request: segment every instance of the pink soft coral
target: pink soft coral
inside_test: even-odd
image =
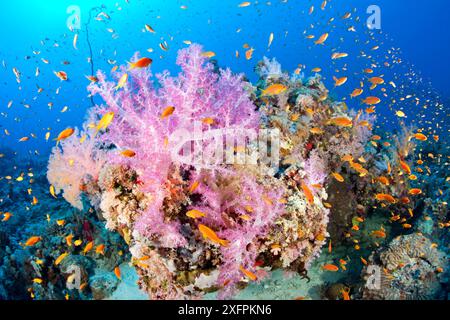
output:
[[[135,157],[126,159],[117,152],[113,154],[111,160],[116,163],[129,166],[138,171],[143,191],[153,195],[151,204],[136,223],[136,227],[141,234],[150,237],[157,235],[163,246],[172,247],[185,245],[185,240],[178,231],[179,227],[178,222],[165,220],[162,205],[168,191],[164,187],[171,164],[176,161],[172,156],[178,142],[169,138],[176,132],[192,132],[194,122],[200,123],[203,130],[238,126],[242,129],[257,129],[259,125],[259,116],[249,98],[241,75],[233,75],[230,70],[222,70],[218,73],[214,72],[214,67],[202,54],[201,46],[193,45],[188,48],[180,51],[177,62],[182,70],[177,77],[172,77],[166,72],[157,76],[158,85],[154,84],[151,72],[147,70],[137,70],[129,71],[129,81],[123,90],[116,90],[114,83],[106,81],[102,73],[98,73],[99,82],[90,86],[91,93],[101,95],[107,105],[98,109],[99,114],[109,111],[115,112],[115,119],[102,139],[105,143],[114,145],[117,149],[130,149],[137,153]],[[176,110],[170,118],[162,119],[161,114],[169,106],[173,106]],[[204,124],[204,119],[215,119],[212,125]],[[207,148],[207,142],[201,142],[203,148]]]
[[[88,180],[97,180],[100,170],[106,162],[106,152],[98,148],[97,143],[92,133],[85,127],[81,134],[77,128],[73,135],[67,139],[60,142],[60,145],[55,147],[49,161],[47,175],[48,180],[55,188],[56,193],[63,191],[63,197],[73,206],[79,209],[83,209],[83,204],[81,198],[82,184]]]

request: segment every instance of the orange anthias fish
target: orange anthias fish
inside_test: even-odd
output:
[[[12,214],[9,212],[5,212],[3,215],[3,217],[2,222],[6,222],[11,218]]]
[[[427,136],[423,135],[425,134],[420,133],[416,133],[415,135],[414,133],[414,138],[420,141],[427,141]]]
[[[88,243],[85,247],[83,251],[83,254],[87,254],[89,252],[93,249],[94,243],[93,241],[92,241]]]
[[[343,176],[338,173],[332,173],[333,177],[339,182],[344,182],[344,180]]]
[[[40,242],[42,239],[41,237],[37,236],[32,236],[34,237],[30,237],[25,243],[25,246],[33,246]]]
[[[388,194],[376,194],[375,198],[379,201],[386,201],[392,204],[396,203],[398,201],[395,198]]]
[[[328,121],[328,124],[331,125],[346,127],[351,127],[353,126],[353,122],[352,119],[345,117],[335,117],[337,118],[333,118]]]
[[[357,171],[360,175],[360,177],[363,177],[367,175],[368,174],[368,170],[364,168],[361,164],[351,161],[349,163],[350,167]]]
[[[67,236],[66,235],[65,239],[68,246],[72,246],[72,242],[73,236],[72,234]]]
[[[418,195],[422,194],[422,190],[418,188],[414,188],[410,189],[408,193],[411,195]]]
[[[67,251],[66,253],[61,254],[55,261],[54,263],[56,267],[57,266],[68,256],[68,255]]]
[[[381,176],[377,178],[378,181],[384,185],[388,186],[390,183],[388,178],[384,176]]]
[[[206,215],[206,214],[198,210],[193,209],[195,210],[191,210],[186,213],[186,217],[187,216],[193,219],[197,219],[203,217],[207,216]]]
[[[382,229],[378,230],[376,230],[372,232],[372,235],[378,238],[385,238],[386,236],[386,234],[384,230]]]
[[[344,53],[337,52],[333,53],[331,59],[332,57],[332,61],[333,60],[344,58],[348,56],[348,53]]]
[[[129,70],[131,70],[139,68],[146,68],[152,64],[153,60],[149,58],[144,57],[135,62],[131,63],[129,63]]]
[[[381,101],[382,100],[377,97],[376,97],[370,96],[372,97],[368,97],[362,101],[364,104],[369,105],[376,105],[380,103]]]
[[[278,95],[286,91],[288,87],[282,84],[272,84],[264,90],[262,92],[262,96],[269,96]]]
[[[242,273],[251,280],[254,281],[258,280],[257,279],[257,276],[252,272],[246,269],[241,265],[240,268],[239,268]]]
[[[190,193],[194,193],[195,191],[198,187],[200,185],[199,181],[194,181],[190,187],[189,190]]]
[[[67,128],[59,134],[57,138],[55,139],[58,143],[59,142],[68,138],[73,135],[75,131],[74,130],[73,128]]]
[[[400,165],[403,171],[407,173],[409,175],[411,174],[411,170],[409,165],[405,162],[401,160],[400,161]]]
[[[328,33],[325,33],[321,35],[319,39],[315,41],[316,46],[317,45],[322,44],[324,44],[327,39],[328,39],[329,35]]]
[[[334,76],[333,75],[333,79],[335,83],[334,84],[335,87],[338,87],[343,85],[347,82],[348,78],[346,77],[337,78]]]
[[[207,52],[203,52],[202,55],[203,56],[208,58],[212,58],[212,57],[216,56],[215,52],[211,51],[205,51]]]
[[[385,83],[383,82],[385,82],[383,78],[379,77],[371,77],[373,78],[369,78],[368,81],[374,85],[380,85]]]
[[[354,98],[361,95],[363,93],[363,89],[357,88],[350,94],[351,99],[352,98]]]
[[[215,243],[220,245],[226,247],[229,245],[229,241],[222,239],[220,239],[216,233],[213,230],[206,226],[200,223],[198,227],[204,239],[208,239]]]
[[[114,273],[119,280],[121,280],[121,271],[119,266],[117,266],[116,268],[115,266]]]
[[[104,255],[105,253],[105,245],[103,244],[101,244],[97,246],[95,250],[96,253],[99,254]]]
[[[99,122],[96,127],[96,135],[99,131],[103,130],[106,130],[112,122],[115,116],[115,113],[113,112],[108,112],[104,114]]]
[[[348,289],[343,289],[339,292],[342,294],[343,300],[347,301],[351,300],[350,297],[350,289],[346,288]]]
[[[120,152],[121,155],[128,158],[132,158],[136,156],[136,153],[134,151],[127,149]]]
[[[66,72],[62,71],[58,71],[56,72],[55,70],[54,74],[62,81],[66,81],[68,80],[68,76]]]
[[[164,110],[163,111],[161,115],[161,119],[164,119],[170,116],[174,113],[175,109],[175,107],[171,106],[168,107]]]
[[[314,202],[314,196],[310,188],[302,181],[301,183],[301,187],[309,204],[313,204]]]
[[[331,264],[326,264],[322,266],[322,269],[327,271],[336,272],[339,270],[339,267],[335,266],[337,265]]]

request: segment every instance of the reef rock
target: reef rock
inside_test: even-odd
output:
[[[370,300],[374,299],[391,300],[409,300],[432,299],[441,299],[445,296],[441,282],[441,274],[446,267],[448,262],[445,257],[445,254],[441,251],[427,238],[418,232],[410,235],[403,235],[396,238],[386,247],[375,252],[370,256],[368,266],[363,269],[363,278],[366,282],[362,292],[362,298]]]
[[[119,280],[114,274],[110,273],[106,273],[97,275],[91,277],[89,282],[92,294],[94,300],[102,300],[109,297],[117,288],[119,284]]]

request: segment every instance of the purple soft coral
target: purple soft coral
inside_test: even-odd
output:
[[[159,88],[151,81],[152,75],[148,70],[129,70],[130,80],[123,90],[116,90],[115,84],[107,81],[102,73],[98,74],[99,83],[90,85],[91,93],[101,95],[107,105],[98,109],[99,114],[108,111],[114,112],[116,118],[102,138],[104,142],[114,145],[118,150],[131,149],[137,155],[132,158],[123,158],[118,151],[112,158],[113,162],[130,166],[137,171],[143,184],[142,190],[153,195],[151,204],[136,223],[136,227],[140,233],[148,237],[157,235],[162,245],[172,247],[184,245],[186,241],[178,231],[178,223],[165,219],[162,209],[163,201],[167,193],[164,183],[168,176],[171,164],[176,161],[172,156],[177,143],[170,138],[176,131],[192,132],[193,122],[201,123],[204,130],[212,128],[217,129],[235,126],[247,129],[257,129],[259,125],[259,116],[244,87],[242,76],[232,74],[230,70],[222,70],[218,73],[214,72],[214,67],[202,54],[201,46],[193,45],[186,49],[180,50],[177,62],[183,71],[176,77],[172,77],[166,72],[157,76]],[[162,118],[161,113],[169,106],[173,106],[176,110],[170,118]],[[213,119],[213,124],[205,124],[205,119]]]

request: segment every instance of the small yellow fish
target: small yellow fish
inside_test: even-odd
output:
[[[206,214],[198,210],[194,210],[196,209],[192,210],[191,210],[186,213],[186,216],[191,217],[189,218],[195,219],[203,217],[207,216],[206,215]]]
[[[128,76],[129,77],[127,73],[123,74],[121,78],[120,78],[118,83],[116,87],[115,86],[115,90],[118,90],[124,87],[128,80]]]
[[[50,185],[49,191],[51,195],[55,198],[57,198],[55,190],[55,187],[52,185]]]
[[[96,135],[99,131],[103,130],[106,130],[112,122],[115,116],[115,113],[113,112],[108,112],[104,114],[99,122],[96,127]]]
[[[54,263],[56,267],[57,266],[69,255],[67,252],[62,254],[58,257],[57,258]]]

